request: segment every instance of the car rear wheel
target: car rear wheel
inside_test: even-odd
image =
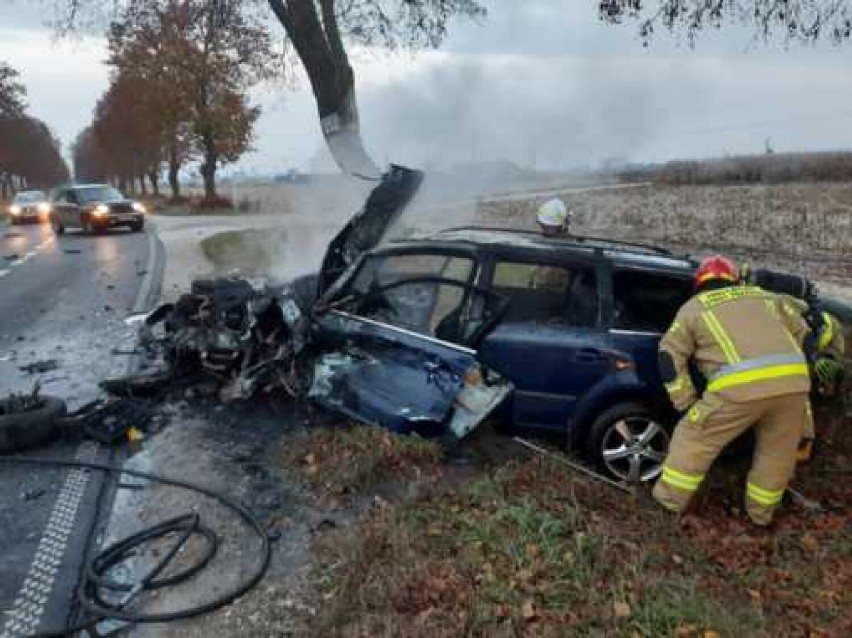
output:
[[[589,431],[586,442],[586,453],[590,461],[603,473],[616,479],[629,483],[641,483],[654,480],[661,474],[670,441],[670,432],[646,407],[636,403],[621,403],[602,413],[595,421]]]
[[[144,222],[134,222],[129,225],[129,228],[131,232],[140,232],[143,230],[144,226]]]
[[[52,216],[50,219],[50,224],[53,231],[56,236],[62,236],[65,232],[65,228],[62,224],[57,218]]]
[[[91,220],[88,216],[82,216],[81,219],[81,225],[80,223],[82,233],[90,235],[94,233],[94,226]]]

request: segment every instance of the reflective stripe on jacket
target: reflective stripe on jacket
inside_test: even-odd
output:
[[[733,286],[698,294],[682,307],[671,327],[661,340],[660,349],[671,355],[677,377],[665,385],[675,407],[683,411],[698,398],[689,374],[689,360],[693,359],[707,381],[707,391],[734,402],[748,401],[795,393],[807,393],[810,387],[807,362],[802,352],[802,345],[809,328],[799,313],[790,313],[779,296],[751,286]]]

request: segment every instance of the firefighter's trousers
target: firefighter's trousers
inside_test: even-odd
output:
[[[707,393],[689,411],[676,427],[662,474],[653,491],[654,498],[668,509],[680,512],[684,510],[720,451],[730,442],[750,427],[754,427],[756,442],[752,464],[747,480],[745,497],[746,511],[753,522],[759,525],[769,524],[795,468],[797,448],[806,427],[807,394],[793,394],[740,403],[726,401],[711,393]]]

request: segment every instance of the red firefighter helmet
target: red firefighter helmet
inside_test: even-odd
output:
[[[695,287],[698,288],[711,280],[721,280],[733,283],[738,282],[738,272],[734,263],[728,259],[719,255],[714,255],[704,259],[695,274],[694,279]]]

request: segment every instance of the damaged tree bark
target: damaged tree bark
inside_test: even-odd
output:
[[[341,36],[335,13],[333,0],[319,0],[321,15],[317,12],[317,6],[313,0],[269,0],[269,4],[286,31],[304,65],[317,103],[323,135],[334,159],[341,170],[350,175],[371,180],[379,180],[381,171],[365,150],[361,136],[354,84],[354,75]]]

